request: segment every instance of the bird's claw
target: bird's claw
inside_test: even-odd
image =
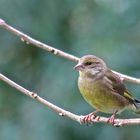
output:
[[[96,117],[96,112],[93,112],[89,114],[82,117],[81,119],[81,123],[86,124],[90,124],[92,121],[93,123],[93,121],[97,116]]]
[[[107,123],[109,123],[113,125],[115,124],[115,120],[114,122],[115,118],[115,115],[113,114],[107,121]]]

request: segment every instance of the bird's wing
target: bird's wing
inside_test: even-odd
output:
[[[108,70],[105,75],[105,77],[110,81],[108,82],[112,85],[110,85],[111,90],[115,91],[115,93],[117,93],[121,95],[131,101],[134,102],[135,100],[133,97],[128,91],[123,83],[123,82],[120,78],[120,77],[115,74],[110,70]]]

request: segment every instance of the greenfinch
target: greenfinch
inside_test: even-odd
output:
[[[82,57],[81,57],[78,63],[74,68],[78,71],[79,71],[78,86],[81,93],[83,97],[92,107],[96,109],[96,111],[88,115],[83,118],[83,122],[89,122],[91,117],[91,116],[95,116],[96,112],[98,112],[111,113],[112,115],[108,120],[108,122],[113,124],[114,123],[115,115],[121,113],[124,109],[129,109],[136,113],[140,114],[140,110],[138,107],[138,103],[140,103],[140,101],[132,97],[132,96],[128,91],[124,84],[122,79],[116,74],[111,71],[103,60],[93,55],[86,55]]]

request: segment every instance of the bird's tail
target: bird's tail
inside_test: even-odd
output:
[[[140,100],[134,99],[131,107],[130,108],[134,113],[135,111],[135,113],[140,115]]]

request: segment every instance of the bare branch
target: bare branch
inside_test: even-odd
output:
[[[41,48],[50,52],[54,54],[68,59],[73,61],[78,62],[79,58],[76,57],[72,55],[66,53],[50,46],[40,42],[41,41],[38,41],[19,31],[6,23],[4,20],[0,19],[0,26],[12,33],[16,35],[22,39],[20,40],[24,42],[24,41],[28,44],[32,44],[36,46],[37,47]]]
[[[2,74],[0,72],[0,80],[3,81],[9,85],[16,89],[22,93],[43,104],[54,111],[55,112],[59,114],[61,116],[65,116],[75,121],[80,123],[80,124],[83,122],[81,121],[84,116],[80,116],[72,113],[61,108],[55,105],[40,97],[37,93],[33,92],[30,91],[24,88],[11,80]],[[132,125],[140,124],[140,118],[136,118],[134,119],[115,119],[114,124],[114,126],[117,126]],[[94,120],[93,118],[92,121],[93,123],[97,123],[98,122],[107,123],[109,118],[97,116]]]
[[[22,93],[34,99],[35,100],[36,100],[43,104],[47,106],[51,109],[56,112],[61,116],[66,116],[73,120],[78,121],[76,122],[80,122],[80,119],[78,115],[73,114],[68,111],[64,110],[57,106],[47,101],[40,97],[37,93],[33,92],[30,91],[24,88],[11,80],[7,78],[7,77],[0,73],[0,80],[1,80],[13,87]]]
[[[56,112],[61,116],[65,116],[71,119],[80,123],[81,123],[81,119],[85,116],[80,116],[72,113],[61,108],[53,104],[42,98],[36,93],[30,91],[24,88],[6,77],[0,73],[0,80],[1,80],[13,87],[22,93],[41,103],[45,105],[51,109]],[[28,44],[32,44],[36,46],[37,47],[41,48],[50,52],[56,55],[63,57],[72,61],[76,62],[80,61],[78,60],[80,59],[72,55],[66,53],[50,46],[40,42],[19,31],[6,23],[4,20],[0,19],[0,26],[12,33],[16,35],[21,38],[21,40],[26,42]],[[138,118],[134,118],[136,119],[115,119],[115,124],[113,125],[117,126],[130,125],[140,124],[140,119]],[[140,79],[134,78],[114,71],[113,72],[120,76],[121,79],[126,80],[130,82],[140,84]],[[108,122],[108,118],[104,117],[97,116],[95,119],[92,119],[92,122],[101,122],[106,123]]]
[[[21,38],[21,40],[26,42],[28,44],[32,44],[36,46],[37,47],[41,48],[50,52],[54,54],[70,60],[76,62],[80,61],[79,60],[79,58],[64,52],[52,47],[41,42],[36,40],[25,34],[14,28],[5,22],[4,20],[0,19],[0,26],[12,33],[16,35]],[[125,80],[133,83],[140,84],[140,79],[139,79],[132,77],[119,73],[115,71],[113,71],[115,74],[119,75],[122,80]]]

